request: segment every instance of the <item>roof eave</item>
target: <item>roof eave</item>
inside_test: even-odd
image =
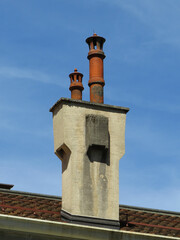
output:
[[[133,232],[129,232],[118,230],[114,230],[95,227],[86,226],[66,223],[59,222],[55,222],[44,220],[34,219],[22,217],[18,217],[0,214],[0,227],[1,231],[8,232],[14,231],[18,234],[23,235],[28,233],[33,235],[40,236],[48,236],[51,240],[50,236],[55,240],[60,238],[58,237],[66,237],[72,239],[87,239],[91,240],[98,239],[108,239],[106,240],[115,239],[119,239],[123,240],[128,239],[138,240],[143,237],[144,240],[149,240],[150,238],[154,240],[167,239],[167,240],[172,239],[176,240],[180,239],[175,237],[170,237],[158,235],[139,233]]]

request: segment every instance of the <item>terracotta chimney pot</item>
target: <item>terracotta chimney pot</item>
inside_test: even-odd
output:
[[[89,60],[89,80],[88,84],[90,88],[90,101],[96,103],[104,103],[104,99],[103,88],[105,84],[103,70],[103,60],[105,57],[105,55],[103,51],[103,45],[105,41],[105,38],[99,36],[95,33],[90,37],[86,39],[86,42],[89,46],[89,50],[88,57],[87,57]]]
[[[78,100],[82,100],[82,92],[84,89],[82,82],[83,74],[79,72],[78,72],[77,68],[75,68],[73,73],[72,73],[69,75],[70,79],[70,85],[69,89],[71,92],[71,98],[74,99]]]

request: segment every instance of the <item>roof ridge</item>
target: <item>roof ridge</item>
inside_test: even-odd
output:
[[[20,191],[14,190],[0,189],[0,192],[4,192],[10,194],[14,194],[28,196],[32,196],[36,197],[49,199],[60,200],[62,199],[62,197],[54,195],[49,195],[45,194],[35,193]]]
[[[180,212],[170,211],[168,210],[156,209],[143,207],[133,206],[120,204],[119,207],[125,209],[140,211],[155,213],[158,213],[164,215],[171,215],[180,216]]]

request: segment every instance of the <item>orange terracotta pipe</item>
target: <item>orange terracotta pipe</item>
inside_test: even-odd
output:
[[[74,72],[69,75],[70,79],[70,85],[69,89],[71,92],[71,98],[74,99],[78,100],[82,100],[82,92],[84,89],[82,82],[83,74],[78,72],[76,68],[75,67]]]
[[[103,51],[103,45],[105,41],[105,39],[104,38],[97,35],[98,34],[92,34],[94,35],[86,39],[86,41],[89,46],[89,51],[88,55],[89,63],[89,80],[88,84],[90,88],[90,100],[91,102],[100,103],[104,103],[104,97],[103,88],[105,84],[104,78],[103,61],[104,57],[105,59],[105,55]]]

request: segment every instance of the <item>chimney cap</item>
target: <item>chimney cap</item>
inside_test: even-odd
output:
[[[73,75],[79,75],[83,77],[83,74],[79,72],[78,72],[77,68],[75,68],[73,73],[70,73],[69,76],[70,77]]]
[[[0,183],[0,189],[5,189],[9,190],[15,186],[11,184],[8,184]]]
[[[90,44],[91,40],[92,41],[98,40],[103,43],[107,40],[106,39],[100,36],[99,36],[95,33],[94,32],[93,36],[91,36],[86,39],[86,43],[89,44]]]

